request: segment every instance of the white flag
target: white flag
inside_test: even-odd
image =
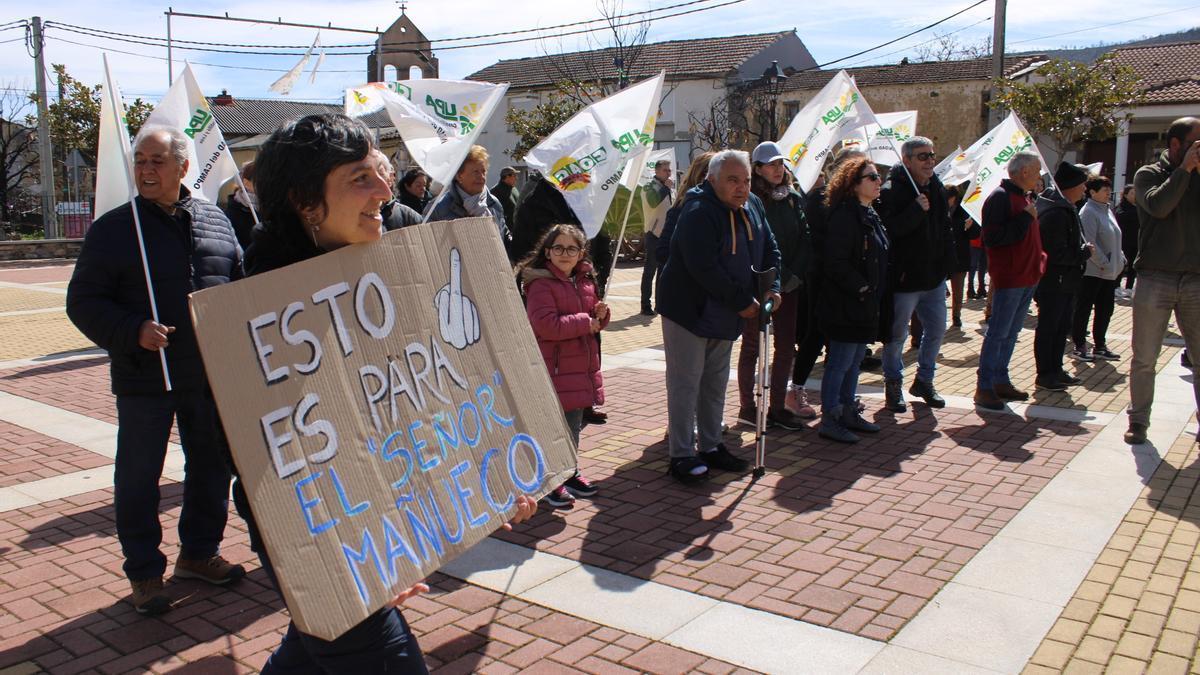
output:
[[[807,192],[816,181],[825,159],[832,147],[841,140],[854,137],[856,131],[869,124],[876,123],[875,116],[863,98],[852,78],[844,70],[839,72],[821,91],[800,110],[778,142],[787,154],[796,177],[803,191]]]
[[[1016,153],[1023,151],[1032,151],[1038,154],[1043,172],[1048,172],[1046,164],[1032,138],[1015,113],[1010,112],[1003,122],[985,136],[989,141],[979,146],[982,150],[973,164],[972,178],[961,207],[978,223],[982,223],[983,203],[1007,175],[1008,164]]]
[[[1103,161],[1085,165],[1085,167],[1089,174],[1096,175],[1100,175],[1103,169]]]
[[[961,151],[952,158],[942,174],[938,174],[944,185],[955,185],[970,181],[974,177],[975,167],[981,156],[987,152],[997,133],[1001,129],[999,125],[988,131],[965,150]],[[946,164],[945,160],[940,164]]]
[[[227,146],[215,117],[188,64],[166,94],[157,105],[147,120],[147,124],[162,125],[179,129],[192,141],[189,145],[189,167],[183,183],[195,196],[216,203],[222,185],[238,174],[238,168]]]
[[[448,186],[484,126],[503,99],[509,85],[467,81],[426,79],[397,82],[386,85],[375,83],[348,90],[345,101],[347,115],[366,114],[377,101],[385,107],[393,124],[403,139],[410,155],[434,181]]]
[[[130,201],[135,195],[131,179],[132,151],[125,111],[118,85],[109,72],[105,55],[105,80],[101,104],[94,214],[97,218],[109,211]]]
[[[318,45],[319,36],[319,32],[313,43],[306,51],[299,62],[295,66],[276,81],[270,85],[269,90],[284,95],[288,95],[302,74],[309,60],[314,49]]]
[[[317,61],[311,72],[309,80],[309,84],[314,84],[316,79],[317,73],[319,69],[323,64],[326,55],[323,48],[319,53]],[[314,47],[315,47],[320,45],[319,38],[319,30],[316,39],[314,42]]]
[[[582,224],[588,237],[598,234],[630,156],[640,155],[645,148],[652,147],[662,86],[666,71],[653,78],[646,80],[586,107],[528,152],[524,159],[527,165],[540,171],[550,183],[558,188]]]
[[[957,183],[948,182],[947,178],[954,163],[963,152],[963,150],[959,144],[952,153],[947,154],[934,168],[934,173],[944,185],[956,185]]]

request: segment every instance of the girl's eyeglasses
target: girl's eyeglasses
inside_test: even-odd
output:
[[[574,256],[580,253],[582,249],[576,246],[569,246],[555,245],[547,248],[554,254],[561,256]]]

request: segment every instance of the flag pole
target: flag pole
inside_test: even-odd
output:
[[[251,212],[255,224],[257,225],[261,223],[255,207],[252,202],[252,200],[247,197],[247,204]],[[235,176],[235,179],[239,188],[245,193],[249,195],[244,184],[239,171]]]
[[[618,237],[616,249],[613,253],[610,265],[601,294],[601,299],[606,297],[615,272],[615,268],[618,260],[631,209],[638,185],[635,181],[632,188],[624,185],[623,179],[615,188],[626,187],[629,191],[629,196]],[[641,173],[641,166],[651,150],[647,149],[630,159],[625,169],[640,179]]]
[[[122,147],[123,163],[132,195],[130,201],[139,251],[148,294],[153,323],[160,323],[155,294],[151,278],[141,223],[136,201],[136,186],[128,155],[129,149]],[[118,140],[122,137],[120,126],[124,117],[124,104],[116,99],[106,53],[103,57],[107,87],[107,94],[114,111],[115,123],[119,126],[116,130]],[[173,388],[165,355],[165,347],[157,350],[159,356],[166,391],[171,392]]]

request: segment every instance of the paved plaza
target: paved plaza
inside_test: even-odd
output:
[[[1120,299],[1108,337],[1122,361],[1066,365],[1084,383],[1062,393],[1040,392],[1003,412],[980,413],[972,404],[983,301],[968,302],[962,329],[950,329],[939,360],[938,385],[949,407],[935,412],[918,402],[902,415],[882,410],[882,375],[862,374],[866,412],[884,431],[852,447],[821,440],[814,429],[770,433],[766,476],[720,474],[698,486],[682,486],[667,477],[665,367],[659,318],[639,316],[638,267],[619,269],[610,294],[614,321],[604,336],[607,425],[585,428],[578,462],[601,492],[563,512],[542,507],[534,520],[488,539],[429,578],[432,592],[408,602],[404,610],[435,672],[734,673],[1200,673],[1200,458],[1190,372],[1178,364],[1182,341],[1172,325],[1161,356],[1150,442],[1132,449],[1123,443],[1131,321],[1130,302]],[[175,608],[159,618],[134,613],[114,527],[112,503],[116,421],[106,356],[73,328],[63,311],[70,262],[0,266],[0,673],[253,672],[261,667],[286,629],[288,613],[251,553],[243,521],[232,510],[222,554],[249,569],[248,579],[230,590],[169,579]],[[183,456],[173,444],[163,478],[164,551],[176,556]],[[1033,389],[1032,329],[1022,332],[1013,366],[1013,383]],[[744,457],[753,454],[753,430],[734,426],[725,441]],[[735,420],[737,387],[731,379],[725,418]]]

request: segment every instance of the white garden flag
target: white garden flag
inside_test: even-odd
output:
[[[662,87],[666,71],[653,78],[648,79],[586,107],[528,152],[524,159],[527,165],[540,171],[548,181],[562,192],[566,201],[581,222],[588,237],[592,238],[598,233],[629,159],[652,147]]]
[[[852,78],[844,70],[838,72],[822,90],[799,111],[778,142],[787,154],[796,177],[803,191],[808,192],[816,180],[831,148],[838,142],[855,136],[857,131],[870,124],[876,123],[876,117],[862,96]]]
[[[952,153],[947,154],[934,168],[934,173],[944,185],[956,185],[963,181],[951,182],[946,179],[950,176],[951,170],[955,162],[964,151],[959,144]]]
[[[983,204],[1004,178],[1008,177],[1007,168],[1009,163],[1019,151],[1032,151],[1038,154],[1043,172],[1048,173],[1045,162],[1030,135],[1015,113],[1010,112],[1003,122],[984,136],[989,141],[980,145],[972,169],[972,178],[961,207],[978,223],[982,223]]]
[[[135,194],[131,179],[132,151],[125,111],[119,88],[108,69],[105,55],[105,80],[101,102],[94,212],[97,218],[109,211],[130,201]]]
[[[312,44],[306,51],[300,60],[296,65],[281,77],[269,86],[269,90],[284,95],[288,95],[302,74],[310,58],[313,51],[319,44],[319,31]]]
[[[189,169],[182,183],[191,191],[193,196],[216,203],[221,187],[239,172],[214,115],[188,64],[147,119],[147,124],[168,126],[178,129],[191,141],[188,146]]]
[[[403,139],[409,153],[418,164],[436,182],[444,186],[448,185],[488,120],[503,100],[509,85],[467,81],[425,79],[387,83],[373,83],[346,90],[345,107],[347,115],[361,116],[385,107],[393,124]]]

